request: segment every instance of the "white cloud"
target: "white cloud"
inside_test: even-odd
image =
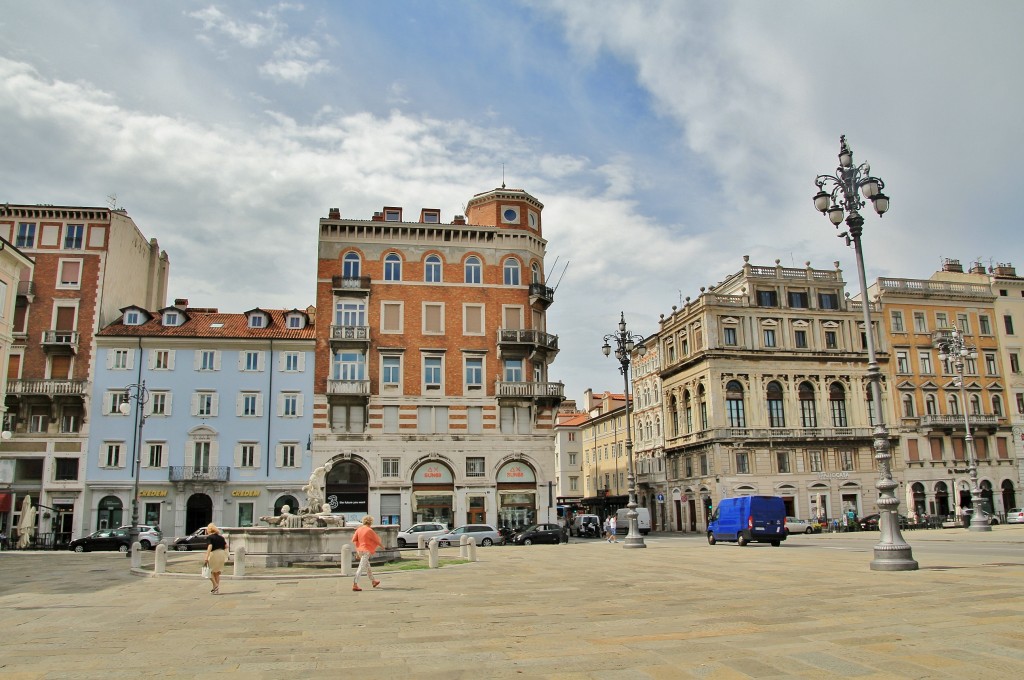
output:
[[[219,33],[228,37],[244,47],[253,48],[267,44],[274,36],[277,29],[276,22],[271,15],[263,15],[271,21],[269,25],[252,22],[244,22],[233,20],[216,7],[212,5],[204,9],[188,13],[189,16],[202,22],[204,31]]]

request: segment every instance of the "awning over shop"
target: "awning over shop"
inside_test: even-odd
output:
[[[12,494],[4,492],[5,493],[0,493],[0,512],[10,512],[12,507]]]

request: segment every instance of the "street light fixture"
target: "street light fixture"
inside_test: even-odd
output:
[[[629,368],[633,350],[642,357],[646,352],[642,336],[629,334],[624,317],[624,312],[620,312],[620,319],[617,332],[605,335],[602,350],[605,356],[610,356],[612,349],[611,341],[615,341],[615,358],[619,361],[620,371],[624,377],[625,393],[626,446],[628,471],[628,499],[627,508],[628,532],[624,542],[623,548],[643,548],[647,547],[638,527],[638,517],[636,497],[636,483],[631,434],[629,388]]]
[[[144,405],[149,401],[149,392],[145,385],[145,380],[140,383],[128,385],[124,391],[122,401],[118,408],[119,412],[127,416],[131,410],[128,400],[134,400],[136,404],[136,425],[132,451],[133,471],[133,484],[131,525],[129,533],[129,550],[126,554],[130,556],[139,535],[139,518],[138,509],[139,483],[141,456],[139,449],[144,424],[147,416],[144,411]]]
[[[882,193],[885,184],[881,179],[870,175],[870,167],[867,162],[854,167],[852,153],[843,134],[840,139],[839,165],[834,175],[819,175],[814,181],[819,190],[813,198],[815,208],[827,216],[836,227],[845,221],[848,230],[838,235],[854,246],[861,292],[863,317],[868,358],[867,376],[870,384],[872,399],[870,405],[874,422],[873,445],[880,476],[876,484],[879,494],[878,498],[880,541],[874,548],[874,558],[870,564],[871,570],[888,571],[917,570],[919,565],[912,557],[912,550],[901,534],[898,519],[899,500],[895,494],[898,483],[893,480],[890,467],[891,455],[887,429],[884,422],[881,394],[881,374],[875,350],[861,238],[864,219],[859,212],[865,205],[864,199],[869,199],[880,218],[889,209],[889,197]]]
[[[968,470],[971,482],[972,511],[969,531],[991,531],[991,527],[982,512],[982,493],[978,480],[978,462],[969,420],[969,414],[964,377],[965,364],[967,360],[974,360],[978,357],[976,350],[966,345],[965,339],[958,328],[954,327],[950,329],[939,329],[933,335],[933,344],[939,351],[939,360],[944,363],[950,361],[958,374],[954,379],[959,388],[965,428],[965,442],[968,458]]]

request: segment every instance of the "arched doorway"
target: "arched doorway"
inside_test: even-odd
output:
[[[934,510],[931,514],[937,515],[941,517],[947,517],[950,513],[949,491],[946,482],[937,482],[934,487],[935,491]]]
[[[994,496],[991,482],[987,480],[981,480],[979,484],[982,500],[982,506],[984,510],[990,513],[994,512]]]
[[[414,522],[441,522],[454,529],[454,477],[450,467],[438,461],[427,461],[418,466],[413,474],[412,517]]]
[[[351,461],[334,462],[326,476],[325,485],[325,499],[334,513],[344,514],[347,520],[358,521],[369,512],[368,501],[368,476],[366,470],[361,464]]]
[[[206,526],[212,522],[213,510],[213,504],[212,500],[208,495],[201,493],[197,493],[190,496],[186,505],[186,509],[185,530],[187,534],[191,534],[198,529]]]
[[[831,514],[829,510],[830,503],[829,488],[826,484],[816,482],[809,487],[809,505],[812,518],[827,522],[830,518]]]
[[[496,479],[497,483],[499,526],[520,529],[536,522],[536,505],[537,501],[536,476],[532,467],[524,461],[516,460],[505,463],[500,467]]]
[[[791,484],[782,484],[776,488],[776,495],[783,499],[787,516],[793,517],[804,516],[804,513],[798,514],[796,508],[796,490]]]
[[[919,482],[912,483],[912,508],[913,512],[919,515],[927,515],[925,486]]]
[[[287,505],[290,512],[295,511],[299,508],[296,499],[290,495],[283,495],[276,500],[274,504],[274,516],[278,516],[282,514],[283,507]]]
[[[703,508],[703,527],[705,531],[710,521],[712,514],[712,502],[710,490],[703,486],[701,486],[699,491]]]
[[[101,530],[106,529],[113,529],[122,526],[123,505],[120,499],[114,496],[105,496],[99,502],[97,516],[97,529]]]
[[[1003,508],[1002,509],[1003,513],[1005,513],[1009,510],[1018,506],[1017,505],[1015,491],[1013,483],[1011,480],[1007,479],[1001,483],[1001,491]]]

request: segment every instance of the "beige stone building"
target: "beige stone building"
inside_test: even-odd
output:
[[[651,340],[645,340],[643,355],[634,350],[631,360],[632,382],[631,418],[633,423],[632,438],[637,477],[637,503],[650,511],[653,530],[681,530],[681,500],[673,497],[668,486],[664,442],[664,413],[660,374],[662,368],[658,343]]]
[[[589,388],[584,395],[583,407],[589,416],[588,420],[580,426],[583,452],[584,497],[582,503],[586,512],[605,517],[628,504],[628,470],[625,446],[626,437],[625,400],[623,393],[604,392],[596,395]]]
[[[876,512],[876,465],[873,455],[864,331],[860,304],[849,300],[838,261],[833,269],[795,268],[751,265],[745,256],[743,268],[662,318],[658,335],[665,416],[664,447],[668,463],[667,482],[671,499],[678,499],[679,523],[684,531],[704,531],[712,507],[723,497],[758,494],[783,496],[791,516],[837,518],[852,509],[859,517]],[[890,357],[883,337],[877,354],[883,366]],[[888,386],[882,383],[883,400],[890,399]]]

